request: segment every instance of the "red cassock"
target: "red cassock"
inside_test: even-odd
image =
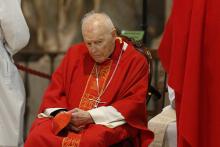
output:
[[[140,53],[134,49],[132,45],[129,42],[127,49],[123,52],[117,69],[109,85],[101,97],[101,101],[106,103],[99,104],[99,106],[112,106],[118,110],[125,118],[127,124],[112,129],[101,125],[92,124],[87,126],[87,128],[80,133],[75,135],[76,139],[69,140],[68,137],[63,137],[54,135],[51,130],[53,126],[53,118],[37,118],[33,124],[29,135],[25,143],[25,147],[44,147],[49,146],[53,147],[70,146],[80,146],[84,147],[95,146],[108,146],[116,143],[129,136],[134,137],[139,132],[141,132],[142,140],[142,146],[147,146],[152,140],[153,136],[152,132],[147,129],[146,98],[146,93],[148,85],[148,64],[145,57]],[[43,101],[40,108],[39,113],[43,112],[47,108],[65,108],[68,110],[75,108],[80,108],[84,110],[92,109],[94,104],[87,99],[96,98],[97,89],[95,85],[95,71],[94,73],[95,62],[90,56],[84,43],[83,43],[70,47],[61,64],[54,73],[50,84],[44,95]],[[101,88],[105,89],[106,84],[113,73],[122,50],[123,42],[116,40],[116,46],[110,60],[106,61],[99,65],[100,69],[101,83]],[[96,142],[97,140],[101,140],[100,145],[95,145],[91,142]]]
[[[176,98],[176,104],[178,124],[178,147],[220,147],[220,118],[219,114],[220,110],[220,97],[219,93],[220,71],[220,61],[219,57],[220,53],[220,0],[178,0],[174,1],[171,15],[166,26],[165,32],[159,49],[159,56],[168,74],[168,84],[175,90]]]

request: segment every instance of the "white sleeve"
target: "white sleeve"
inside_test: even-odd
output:
[[[51,114],[56,111],[59,110],[63,110],[66,108],[49,108],[45,109],[43,113],[38,114],[38,118],[51,117],[52,117]]]
[[[170,102],[170,103],[173,109],[174,108],[175,110],[175,92],[173,88],[168,85],[168,95]]]
[[[88,111],[92,117],[95,123],[95,124],[99,124],[104,125],[107,127],[112,128],[122,125],[126,123],[125,119],[120,112],[117,111],[114,107],[110,106],[101,106],[103,107],[99,107],[94,109],[88,110]]]
[[[21,49],[26,46],[28,42],[30,37],[29,30],[22,12],[19,0],[0,0],[0,24],[6,43],[6,47],[8,51],[11,55],[13,55]]]

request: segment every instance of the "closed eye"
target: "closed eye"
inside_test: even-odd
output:
[[[89,42],[85,43],[89,46],[91,46],[91,43]]]
[[[94,42],[95,44],[100,45],[102,42],[102,40],[97,40],[99,41]]]

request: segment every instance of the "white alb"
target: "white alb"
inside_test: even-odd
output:
[[[29,30],[21,10],[20,0],[0,0],[0,147],[19,147],[23,146],[23,120],[25,100],[25,93],[22,79],[21,78],[17,69],[13,63],[12,56],[21,49],[28,43],[30,35],[29,34]]]

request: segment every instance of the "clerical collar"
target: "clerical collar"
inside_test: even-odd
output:
[[[113,61],[117,61],[120,54],[121,50],[123,47],[125,42],[124,41],[123,42],[121,38],[117,37],[115,41],[115,48],[111,55],[110,55],[109,59],[112,59]]]

